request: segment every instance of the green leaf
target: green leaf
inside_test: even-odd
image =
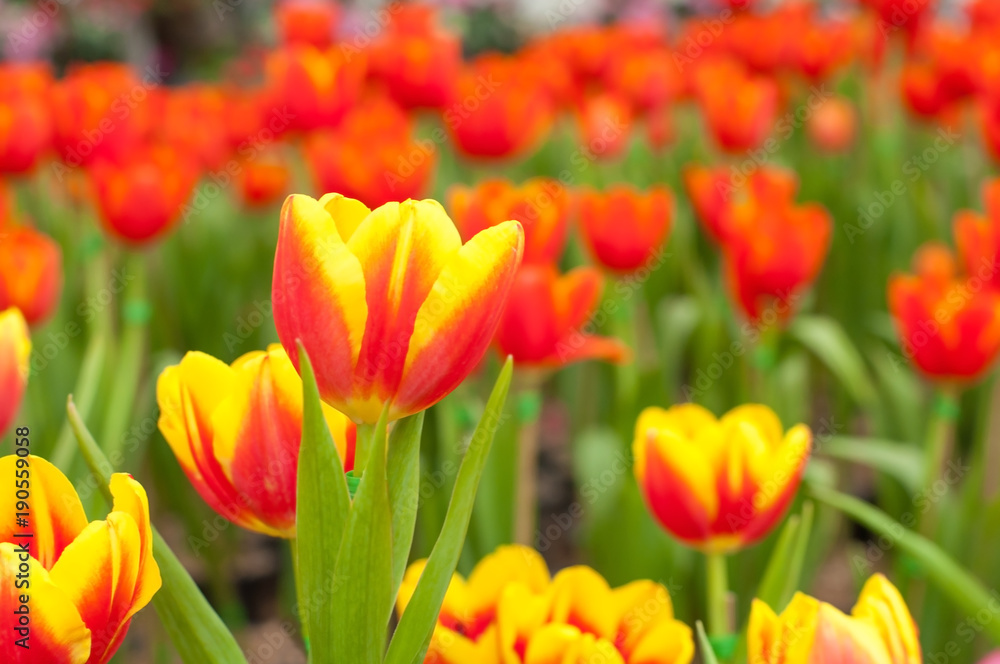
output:
[[[393,547],[392,524],[387,476],[387,407],[374,427],[359,427],[358,436],[370,435],[370,454],[351,508],[350,517],[336,561],[333,594],[327,603],[332,609],[333,648],[329,651],[323,651],[313,642],[310,661],[316,664],[334,663],[343,664],[379,664],[384,656],[388,625],[392,609]]]
[[[153,596],[152,603],[176,650],[185,664],[245,664],[246,660],[234,638],[208,602],[186,570],[153,526],[153,555],[159,567],[162,583],[160,590]],[[109,487],[112,466],[84,424],[70,396],[67,407],[68,418],[88,467],[97,481],[98,488],[111,506],[114,502]]]
[[[789,334],[800,342],[825,364],[828,369],[835,375],[854,400],[863,407],[870,408],[877,406],[878,396],[872,387],[872,380],[860,354],[838,322],[828,317],[820,316],[798,315],[788,329]]]
[[[669,394],[673,395],[680,382],[681,372],[685,365],[684,354],[695,330],[702,318],[701,306],[698,300],[690,296],[682,296],[662,301],[657,310],[659,333],[659,346],[661,365],[664,369],[664,378]]]
[[[911,493],[919,490],[923,481],[924,465],[923,455],[919,449],[902,443],[877,439],[837,436],[819,444],[816,453],[839,460],[861,464],[877,470],[896,479]]]
[[[859,499],[821,485],[807,484],[807,490],[818,500],[846,514],[855,520],[888,539],[923,565],[928,577],[957,607],[968,615],[976,615],[982,610],[990,606],[994,599],[980,583],[933,542],[908,529],[877,508]],[[994,643],[1000,642],[1000,621],[993,620],[984,626]]]
[[[700,621],[696,621],[696,632],[703,664],[719,664],[714,650],[705,631],[704,624]]]
[[[783,605],[781,602],[786,584],[785,578],[790,560],[797,541],[797,537],[801,524],[801,518],[797,515],[792,515],[787,521],[779,536],[755,596],[780,612]]]
[[[422,661],[429,644],[445,594],[461,554],[478,487],[495,433],[503,421],[503,407],[510,385],[513,363],[509,357],[498,378],[481,419],[473,435],[458,472],[452,496],[441,532],[432,550],[414,593],[400,620],[385,660],[387,664],[411,664]]]
[[[389,441],[387,476],[388,475],[390,506],[392,517],[392,554],[393,568],[391,596],[395,598],[406,568],[413,538],[419,501],[420,463],[420,445],[424,419],[424,411],[396,422]]]
[[[303,421],[297,473],[296,514],[296,555],[298,611],[310,645],[310,661],[329,661],[334,651],[334,618],[340,608],[329,600],[336,582],[333,570],[334,554],[339,551],[351,510],[351,504],[341,460],[324,417],[313,369],[305,349],[300,345],[298,350],[303,387]]]

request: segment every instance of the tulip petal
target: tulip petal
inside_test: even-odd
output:
[[[134,607],[141,608],[149,603],[162,584],[159,568],[153,556],[152,529],[149,514],[148,499],[144,488],[128,474],[114,473],[110,482],[110,489],[114,498],[113,512],[118,512],[130,515],[137,525],[140,541],[140,555],[139,568],[134,592],[131,601]]]
[[[479,233],[456,253],[442,271],[417,315],[402,377],[393,407],[396,418],[417,412],[434,404],[455,388],[481,359],[496,329],[523,250],[523,232],[518,222],[506,222]]]
[[[611,590],[606,580],[593,569],[585,566],[576,566],[562,569],[552,580],[552,605],[550,621],[576,626],[581,630],[608,639],[616,639],[618,626],[618,617],[615,613]]]
[[[66,592],[53,582],[48,571],[34,558],[27,560],[30,588],[16,588],[17,577],[22,555],[13,543],[0,541],[0,613],[3,617],[4,636],[0,643],[0,660],[8,664],[83,664],[88,661],[91,648],[91,635],[73,602]],[[13,621],[20,604],[20,594],[29,595],[30,629],[29,649],[16,646]]]
[[[811,661],[817,664],[892,664],[892,660],[876,629],[872,625],[854,620],[830,605],[824,603],[820,605]]]
[[[0,514],[8,515],[0,521],[0,542],[20,542],[15,533],[33,533],[33,537],[28,540],[30,553],[44,568],[51,569],[66,548],[87,525],[87,520],[76,489],[61,471],[48,461],[40,457],[32,456],[27,457],[28,468],[18,470],[17,461],[20,457],[9,455],[0,459],[0,477],[27,479],[30,484],[28,526],[24,528],[16,526],[14,515],[21,510],[16,509],[18,500],[16,491],[8,489],[0,491]]]
[[[922,660],[920,643],[914,621],[899,591],[882,574],[876,574],[867,581],[852,612],[853,617],[863,620],[874,627],[889,650],[892,664],[919,664]]]
[[[328,210],[308,196],[292,195],[286,201],[282,210],[272,286],[275,325],[282,344],[297,368],[298,364],[297,339],[307,348],[322,348],[326,350],[311,359],[323,400],[333,403],[344,402],[351,397],[353,369],[359,356],[368,314],[365,279],[361,264],[342,239],[337,222]],[[325,204],[336,213],[345,215],[341,222],[346,228],[354,223],[360,209],[345,200],[329,199]]]
[[[628,664],[687,664],[693,660],[695,649],[692,630],[682,622],[675,620],[660,620],[652,625],[644,634],[628,658]]]

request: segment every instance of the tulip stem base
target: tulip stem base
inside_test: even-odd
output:
[[[707,614],[709,635],[714,638],[729,635],[732,631],[729,618],[728,603],[728,578],[727,559],[724,553],[710,553],[706,554]]]
[[[376,429],[376,425],[369,423],[358,423],[357,428],[355,458],[355,476],[360,477],[366,467],[371,454],[373,443],[375,439]]]
[[[930,417],[927,427],[927,436],[925,450],[925,462],[923,488],[929,493],[939,477],[950,453],[955,424],[959,410],[958,398],[953,390],[942,387],[935,395]],[[936,511],[933,507],[922,516],[919,532],[927,537],[932,537],[937,525],[937,516]]]
[[[514,542],[528,546],[532,544],[537,511],[538,458],[539,450],[539,417],[541,409],[541,395],[537,389],[527,389],[518,396],[517,403],[518,433],[517,446],[517,478],[516,511],[514,517]]]

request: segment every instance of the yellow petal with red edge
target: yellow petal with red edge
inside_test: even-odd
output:
[[[829,604],[822,603],[819,610],[813,650],[814,659],[829,664],[894,664],[877,630],[871,624],[851,618]]]
[[[130,515],[136,523],[140,539],[140,565],[135,590],[132,597],[132,605],[140,609],[149,603],[162,584],[159,568],[153,554],[153,539],[147,495],[142,485],[126,473],[116,473],[111,476],[110,487],[114,500],[112,511]]]
[[[692,631],[689,627],[680,621],[671,619],[656,621],[636,645],[628,658],[628,664],[689,664],[694,658],[695,649]]]
[[[142,545],[137,525],[132,517],[122,512],[112,512],[105,521],[93,521],[66,550],[51,572],[52,581],[65,591],[79,611],[92,636],[92,653],[89,663],[106,661],[120,642],[121,631],[127,628],[127,622],[133,612],[131,600],[135,590],[139,572]]]
[[[472,662],[487,664],[495,662],[495,650],[491,652],[485,643],[481,644],[474,642],[460,634],[439,625],[434,629],[429,647],[424,659],[424,664],[468,664]],[[490,659],[491,654],[494,658]]]
[[[523,252],[523,231],[519,222],[509,221],[487,229],[479,233],[457,251],[442,271],[418,313],[409,346],[401,384],[393,404],[393,411],[400,417],[428,408],[454,389],[478,364],[495,332]]]
[[[685,437],[694,438],[703,430],[717,424],[717,420],[713,414],[702,406],[693,403],[676,405],[669,409],[657,407],[648,407],[641,412],[635,427],[635,440],[633,451],[635,456],[634,465],[634,471],[637,477],[641,478],[645,476],[645,443],[650,430],[662,430],[669,429],[678,431]]]
[[[364,272],[358,258],[348,249],[330,212],[314,199],[303,195],[293,195],[287,199],[282,209],[272,285],[275,325],[281,342],[294,364],[298,366],[297,339],[309,353],[321,395],[327,402],[340,405],[351,400],[353,389],[353,371],[360,353],[368,313]],[[325,202],[336,214],[345,214],[345,226],[353,223],[360,211],[346,202],[329,200]],[[355,415],[341,406],[348,415]]]
[[[335,224],[340,237],[345,243],[350,240],[355,231],[372,211],[360,201],[348,198],[338,193],[327,193],[317,201],[329,214]]]
[[[626,654],[631,653],[649,630],[664,621],[671,621],[673,617],[672,601],[666,588],[662,585],[649,580],[638,580],[613,590],[613,596],[616,607],[615,611],[619,616],[619,629],[616,642]]]
[[[789,605],[778,617],[766,603],[755,599],[752,604],[748,628],[748,661],[764,664],[809,664],[815,635],[820,604],[817,600],[801,593],[796,593]]]
[[[617,613],[611,590],[605,579],[592,568],[580,565],[563,569],[552,580],[552,607],[550,621],[574,625],[584,631],[612,640],[616,637],[620,617]]]
[[[597,637],[590,633],[583,633],[573,625],[549,624],[538,631],[532,638],[525,655],[525,664],[589,664],[595,662],[606,664],[625,664],[624,659],[612,643],[605,639]]]
[[[922,660],[921,648],[915,623],[900,593],[886,577],[877,573],[867,581],[852,612],[854,617],[871,625],[876,629],[889,652],[892,664],[919,664]]]
[[[87,525],[87,519],[75,488],[61,471],[48,461],[36,456],[20,457],[10,455],[0,458],[0,477],[7,478],[9,482],[19,482],[27,480],[29,489],[23,489],[30,493],[28,523],[27,527],[18,527],[15,520],[15,514],[24,510],[17,509],[17,485],[0,490],[0,513],[7,517],[0,519],[0,542],[21,542],[16,533],[33,533],[33,537],[27,539],[32,557],[47,569],[51,569],[64,550]],[[26,460],[27,468],[18,468],[18,458]]]
[[[84,664],[90,655],[91,636],[77,609],[65,591],[53,583],[48,572],[35,558],[21,559],[22,554],[13,542],[0,542],[0,625],[4,635],[0,642],[0,660],[7,664]],[[18,646],[15,641],[22,636],[14,632],[16,615],[22,594],[28,595],[30,629],[27,649]],[[26,566],[31,587],[17,588],[19,568],[23,561]]]
[[[676,485],[677,491],[687,496],[690,509],[696,510],[704,515],[704,521],[710,523],[715,520],[719,510],[719,496],[717,490],[717,471],[709,457],[702,439],[696,440],[684,437],[674,429],[656,430],[651,436],[651,444],[647,449],[647,454],[655,454],[657,459]]]
[[[551,599],[549,591],[539,594],[534,592],[527,586],[521,583],[511,583],[504,588],[497,606],[498,646],[503,664],[522,664],[522,660],[531,636],[545,624],[550,614]]]
[[[374,210],[359,226],[347,246],[362,264],[369,310],[362,345],[356,369],[354,398],[359,401],[357,408],[364,409],[363,419],[376,421],[384,404],[392,400],[401,381],[408,348],[418,313],[441,272],[461,246],[461,239],[453,223],[438,202],[408,200],[401,203],[390,202]]]
[[[494,613],[504,590],[509,584],[519,583],[525,586],[533,593],[542,593],[548,587],[550,578],[547,566],[540,554],[530,547],[518,545],[500,546],[495,552],[486,556],[478,563],[466,582],[470,612],[474,618],[488,612]]]

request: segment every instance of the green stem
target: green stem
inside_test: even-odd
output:
[[[376,432],[376,425],[369,423],[359,423],[357,427],[355,458],[355,476],[360,477],[366,467],[371,454]]]
[[[727,560],[725,554],[719,553],[708,553],[706,557],[706,571],[708,616],[707,614],[709,634],[714,637],[727,635],[732,631],[729,623],[727,606],[728,602],[728,579]]]
[[[514,517],[514,542],[528,546],[532,544],[538,508],[537,500],[538,490],[538,461],[539,417],[541,410],[541,396],[537,387],[528,387],[518,396],[517,407],[518,424],[516,509]]]
[[[927,437],[925,447],[924,477],[922,488],[929,493],[938,479],[949,455],[959,407],[956,393],[953,388],[941,387],[935,396],[927,429]],[[932,500],[931,508],[922,515],[919,531],[926,536],[931,536],[937,525],[937,511]]]
[[[150,307],[146,299],[146,273],[144,267],[144,256],[136,252],[129,257],[125,270],[135,277],[129,295],[123,306],[123,332],[118,355],[116,359],[116,369],[101,432],[107,456],[117,468],[123,461],[122,449],[129,418],[133,411],[143,367],[143,356],[147,338]]]

